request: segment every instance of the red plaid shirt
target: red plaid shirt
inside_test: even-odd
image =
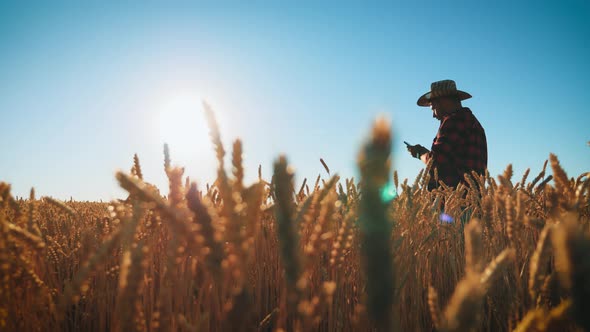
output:
[[[484,174],[487,167],[487,143],[484,129],[469,108],[463,108],[447,115],[442,120],[437,135],[433,141],[432,147],[427,157],[429,162],[433,157],[433,168],[438,168],[438,177],[448,186],[456,187],[458,183],[464,182],[464,173],[469,173],[473,170],[480,174]],[[434,182],[434,172],[431,170],[431,180],[428,187],[431,189],[435,188],[439,185]]]

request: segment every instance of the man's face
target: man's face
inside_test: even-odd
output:
[[[445,115],[454,110],[456,104],[454,99],[447,97],[439,97],[437,98],[432,98],[430,101],[430,106],[433,113],[433,117],[441,121]]]

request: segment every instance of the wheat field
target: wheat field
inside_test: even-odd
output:
[[[590,331],[590,172],[570,179],[554,154],[549,156],[540,174],[515,178],[510,164],[500,176],[466,174],[467,185],[427,190],[430,174],[427,168],[413,181],[399,181],[397,173],[391,170],[391,130],[387,121],[378,118],[358,156],[360,179],[319,176],[294,189],[293,174],[285,155],[276,159],[272,179],[259,178],[254,184],[245,185],[241,141],[236,140],[227,159],[212,109],[205,107],[212,141],[219,162],[217,177],[210,187],[190,182],[181,167],[173,166],[166,146],[164,153],[164,167],[170,188],[156,188],[143,179],[139,157],[134,156],[132,170],[115,174],[120,186],[128,192],[128,199],[108,203],[61,201],[48,197],[36,198],[33,189],[29,199],[14,199],[9,184],[0,183],[0,330],[13,331]],[[396,198],[383,194],[392,185],[398,193]]]

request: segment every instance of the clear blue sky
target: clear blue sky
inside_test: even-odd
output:
[[[403,140],[429,147],[439,125],[428,108],[417,107],[416,100],[436,80],[453,78],[459,87],[474,96],[463,104],[471,108],[485,128],[488,140],[490,173],[497,175],[512,162],[518,179],[528,166],[536,176],[550,152],[556,153],[570,177],[590,170],[590,112],[586,106],[590,81],[590,7],[586,0],[545,2],[492,2],[485,6],[476,1],[393,1],[378,3],[304,2],[256,2],[246,5],[226,3],[220,5],[179,2],[109,1],[73,6],[74,2],[0,2],[0,180],[11,182],[15,195],[26,196],[33,185],[39,195],[90,200],[123,197],[113,175],[117,169],[130,170],[133,154],[138,152],[146,179],[166,191],[162,151],[163,140],[170,141],[173,163],[186,166],[187,174],[200,181],[213,181],[215,165],[199,99],[206,99],[217,112],[228,152],[232,140],[239,136],[244,142],[247,179],[256,179],[258,164],[262,164],[263,174],[269,179],[273,160],[284,151],[296,169],[298,182],[324,172],[318,158],[323,157],[333,171],[347,177],[356,174],[355,160],[359,146],[376,114],[385,113],[391,118],[395,130],[394,165],[402,177],[413,179],[423,165],[404,151]]]

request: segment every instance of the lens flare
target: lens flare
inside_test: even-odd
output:
[[[394,185],[390,182],[389,181],[386,185],[381,188],[380,193],[381,198],[382,202],[387,203],[391,202],[393,199],[397,197],[397,193]]]
[[[444,223],[451,223],[455,220],[451,216],[445,213],[442,213],[440,216],[440,221]]]

